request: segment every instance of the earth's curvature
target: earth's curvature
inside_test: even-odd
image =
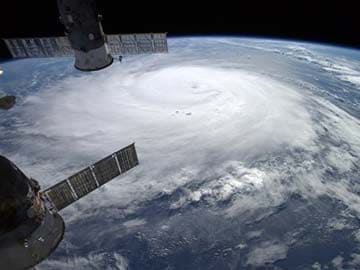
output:
[[[222,37],[169,39],[170,54],[127,57],[101,72],[83,73],[73,70],[73,59],[27,59],[1,63],[4,72],[0,78],[0,94],[15,94],[19,103],[11,110],[0,114],[0,153],[12,160],[28,175],[37,179],[45,188],[132,142],[136,142],[140,166],[96,191],[62,212],[67,228],[64,240],[49,259],[40,264],[39,269],[165,269],[169,270],[212,269],[360,269],[360,51],[313,44],[284,41]]]

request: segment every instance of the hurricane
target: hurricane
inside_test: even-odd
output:
[[[108,184],[63,212],[68,228],[63,242],[51,257],[40,265],[38,269],[66,269],[71,266],[79,269],[151,269],[309,269],[321,266],[357,267],[360,258],[358,220],[360,213],[359,176],[360,135],[359,104],[360,55],[356,50],[354,59],[349,57],[350,51],[314,44],[267,40],[218,37],[169,39],[169,55],[131,56],[103,71],[85,74],[72,71],[69,59],[41,60],[19,60],[34,69],[29,71],[26,90],[19,88],[20,104],[7,117],[1,112],[0,150],[45,187],[51,185],[129,142],[136,142],[140,165],[132,172]],[[5,75],[16,69],[14,63],[4,63]]]

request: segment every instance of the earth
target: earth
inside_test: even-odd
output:
[[[74,69],[72,58],[12,60],[1,63],[0,94],[17,95],[17,103],[11,111],[0,111],[0,153],[16,163],[27,175],[37,179],[44,189],[132,142],[136,142],[140,165],[60,212],[67,225],[64,240],[50,257],[39,265],[37,269],[130,269],[182,270],[201,269],[360,269],[360,50],[283,40],[271,40],[229,37],[169,38],[169,54],[130,56],[102,71],[83,73]]]

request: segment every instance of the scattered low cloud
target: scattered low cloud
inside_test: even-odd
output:
[[[317,88],[310,83],[296,84],[294,78],[289,82],[256,70],[228,67],[223,59],[209,63],[208,58],[189,50],[188,45],[174,49],[174,54],[128,59],[126,64],[116,64],[101,72],[66,77],[24,96],[23,104],[15,110],[10,119],[0,119],[1,127],[0,139],[7,143],[0,145],[2,153],[14,161],[28,175],[37,179],[45,188],[132,142],[136,142],[140,162],[140,166],[120,178],[116,179],[63,212],[66,222],[73,223],[115,205],[120,209],[116,214],[125,216],[161,194],[171,197],[170,210],[186,209],[191,204],[204,203],[228,219],[243,212],[276,207],[282,204],[294,193],[299,194],[305,199],[327,196],[339,201],[360,216],[360,185],[354,182],[360,154],[360,121],[324,98],[317,95]],[[40,269],[128,269],[127,259],[118,253],[110,252],[45,261]],[[336,64],[315,57],[311,51],[303,46],[288,47],[287,56],[300,58],[308,63],[320,65],[323,70],[334,74],[342,80],[358,85],[358,70],[345,61]],[[250,248],[246,263],[255,267],[287,258],[288,246],[276,241],[264,241],[253,247],[241,242],[238,249]],[[126,227],[128,231],[148,225],[148,219],[140,218],[125,219],[116,230]],[[342,230],[351,228],[345,219],[335,218],[326,225],[329,230]],[[248,233],[249,238],[261,238],[262,230]],[[342,267],[343,258],[338,257],[333,260],[333,266]],[[353,264],[359,260],[358,255],[353,254]],[[322,269],[319,263],[311,266],[315,269]],[[269,48],[273,53],[280,53],[277,48]],[[37,73],[31,81],[40,79]],[[353,236],[359,241],[359,232]],[[172,229],[164,226],[164,231]]]
[[[248,254],[247,259],[247,264],[250,265],[255,266],[257,267],[262,266],[268,263],[272,263],[286,258],[288,250],[288,247],[284,244],[282,244],[270,241],[269,241],[259,244],[261,245],[255,248]]]
[[[37,268],[41,270],[61,270],[66,269],[89,270],[96,270],[100,269],[109,270],[128,270],[128,262],[126,258],[121,255],[117,253],[97,253],[99,254],[94,254],[83,257],[76,257],[68,256],[62,260],[55,260],[49,259],[45,261],[39,266]]]
[[[332,261],[333,266],[338,270],[342,270],[343,268],[343,264],[344,258],[341,256],[336,256]]]

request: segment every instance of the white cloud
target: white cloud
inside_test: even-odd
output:
[[[354,184],[345,176],[333,181],[324,181],[324,172],[332,166],[342,174],[349,174],[359,161],[360,145],[360,121],[329,102],[308,91],[306,81],[303,88],[279,80],[256,71],[249,72],[243,69],[224,68],[224,63],[211,63],[199,55],[188,57],[185,62],[179,49],[172,55],[128,59],[126,65],[115,64],[102,72],[69,77],[27,97],[22,107],[18,107],[14,127],[10,134],[11,142],[17,145],[17,151],[5,153],[29,175],[39,180],[43,187],[48,186],[135,140],[141,165],[121,178],[111,182],[77,204],[78,209],[105,207],[114,204],[133,212],[139,202],[150,200],[160,193],[170,194],[180,187],[184,191],[180,199],[172,204],[172,208],[185,207],[188,203],[206,201],[213,205],[231,199],[231,203],[224,213],[231,216],[245,210],[276,206],[285,201],[292,192],[299,193],[306,198],[328,195],[342,201],[352,209],[360,213],[360,198],[354,191]],[[356,76],[354,68],[344,63],[332,67],[337,74]],[[63,212],[67,221],[76,221],[80,216],[71,208]],[[294,47],[289,49],[312,58],[308,50],[302,47]],[[144,222],[136,219],[125,224],[131,227]]]
[[[339,57],[331,56],[333,57],[327,57],[317,52],[307,48],[301,47],[303,46],[288,46],[289,52],[288,50],[287,54],[292,57],[296,57],[298,59],[304,60],[308,62],[320,65],[322,69],[336,76],[341,80],[352,83],[356,87],[360,90],[360,72],[356,63],[356,61],[351,62],[346,60]]]
[[[242,242],[236,246],[235,245],[235,249],[241,249],[239,250],[246,248],[248,245],[243,242]]]
[[[350,262],[350,265],[354,267],[354,269],[356,269],[360,267],[360,254],[354,253],[351,255],[352,259]]]
[[[279,260],[285,259],[287,255],[288,248],[286,245],[272,242],[271,241],[267,241],[260,244],[260,246],[255,248],[252,250],[250,252],[247,256],[247,264],[250,265],[257,266],[261,266],[267,263],[272,263]]]
[[[344,260],[342,256],[336,256],[332,261],[333,266],[338,270],[342,270],[343,268],[343,260]]]
[[[197,186],[193,189],[184,189],[184,195],[171,205],[172,209],[183,207],[193,202],[199,202],[200,200],[204,200],[212,204],[225,201],[229,199],[236,194],[245,194],[251,192],[257,192],[262,189],[264,185],[263,181],[269,181],[269,178],[260,170],[253,168],[247,168],[241,163],[234,161],[230,161],[220,166],[214,173],[212,171],[213,177],[199,186]]]
[[[329,164],[330,165],[338,169],[341,173],[346,172],[352,169],[356,163],[357,159],[356,157],[350,154],[347,150],[343,149],[339,147],[332,146],[329,148],[330,150],[327,156],[327,160]]]
[[[312,148],[316,135],[312,126],[311,116],[303,105],[305,101],[301,94],[291,86],[266,77],[239,70],[224,70],[220,68],[193,65],[183,66],[160,60],[158,69],[153,68],[155,57],[140,64],[131,62],[126,65],[115,65],[109,69],[89,76],[71,77],[27,98],[24,107],[20,108],[21,121],[27,124],[19,126],[17,142],[19,146],[18,154],[9,156],[28,174],[39,179],[44,188],[131,142],[136,141],[141,165],[137,169],[121,179],[121,186],[117,179],[102,189],[107,195],[107,203],[127,204],[136,199],[148,198],[161,191],[171,191],[189,181],[194,181],[192,177],[183,178],[177,176],[185,169],[200,171],[207,169],[210,163],[220,165],[230,159],[247,160],[275,151],[281,151],[284,146]],[[225,184],[222,193],[225,197],[232,193],[238,182],[224,179]],[[191,116],[176,113],[176,109],[191,112]],[[101,204],[107,204],[105,200],[95,200]],[[194,200],[200,195],[194,192]]]
[[[250,239],[258,238],[262,235],[263,231],[261,230],[257,231],[251,231],[248,233],[247,234],[247,238]]]
[[[55,260],[49,259],[40,264],[40,265],[36,267],[40,270],[61,270],[65,269],[88,270],[96,270],[100,269],[109,270],[128,270],[128,262],[126,258],[121,255],[117,253],[97,253],[99,254],[94,254],[83,257],[77,257],[67,256],[66,259],[59,260]]]
[[[146,220],[142,219],[134,219],[127,221],[122,224],[129,229],[131,229],[135,227],[135,228],[139,226],[141,226],[146,224]]]
[[[319,262],[315,262],[312,266],[312,269],[317,270],[321,270],[322,268],[321,269],[321,264]]]
[[[37,178],[44,188],[52,184],[131,142],[136,141],[140,162],[140,166],[125,176],[110,183],[83,201],[81,207],[99,207],[113,204],[136,207],[136,202],[149,199],[161,192],[170,193],[181,186],[203,179],[213,179],[195,188],[190,188],[185,196],[171,206],[175,208],[207,198],[218,202],[240,194],[227,213],[232,215],[241,210],[278,205],[292,192],[299,191],[305,196],[334,195],[349,204],[360,200],[348,188],[348,183],[325,183],[321,181],[323,169],[318,166],[320,161],[332,166],[344,173],[352,169],[358,158],[350,154],[348,149],[325,145],[325,141],[319,141],[319,134],[324,135],[323,127],[327,127],[333,140],[348,142],[355,152],[359,152],[360,133],[358,121],[335,106],[295,86],[263,75],[238,69],[225,69],[218,65],[203,64],[195,58],[182,66],[173,56],[151,57],[121,65],[117,65],[98,73],[67,78],[27,98],[23,107],[19,108],[20,121],[17,127],[17,137],[13,138],[19,146],[18,153],[9,155],[27,174]],[[291,155],[294,148],[307,152],[305,160],[294,159]],[[238,174],[234,176],[225,171],[229,162],[238,163]],[[272,156],[276,165],[260,166],[252,161],[271,160]],[[296,181],[283,183],[291,175],[295,176]],[[275,161],[279,156],[285,156],[282,164]],[[320,154],[321,161],[313,159],[314,154]],[[324,147],[329,147],[327,153],[320,153]]]
[[[342,75],[339,77],[343,80],[353,83],[355,85],[360,89],[360,72],[356,75]]]
[[[327,224],[330,230],[339,231],[343,230],[344,229],[350,229],[354,227],[347,223],[348,222],[344,219],[341,219],[333,218],[332,219],[331,218]]]
[[[360,230],[358,230],[353,233],[353,234],[356,241],[360,243]]]

